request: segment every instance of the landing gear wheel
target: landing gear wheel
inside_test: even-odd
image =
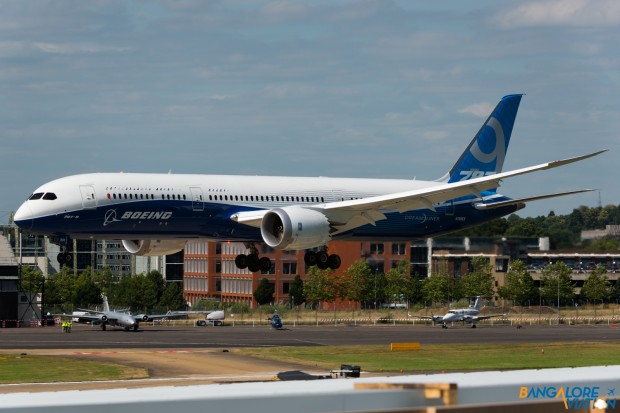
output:
[[[259,271],[260,268],[259,263],[259,258],[257,254],[249,254],[247,257],[248,260],[247,267],[251,272],[255,272]]]
[[[65,264],[65,254],[63,253],[59,253],[57,256],[57,260],[58,262],[61,266]]]
[[[235,259],[235,265],[240,269],[244,269],[248,267],[248,256],[244,254],[239,254],[241,255],[237,255]]]
[[[329,260],[328,254],[324,251],[321,251],[316,254],[317,262],[316,264],[319,269],[324,270],[328,268],[329,266],[328,260]]]
[[[270,259],[266,257],[262,257],[259,261],[259,269],[264,272],[268,272],[270,271],[272,267],[272,263]]]
[[[304,263],[308,266],[313,266],[317,264],[317,255],[315,252],[311,251],[307,251],[304,256]]]
[[[335,254],[331,254],[328,258],[328,267],[333,270],[335,270],[339,268],[341,264],[341,260],[339,256]]]
[[[473,323],[471,328],[477,328],[475,324],[474,325]]]
[[[106,324],[104,323],[101,324],[101,329],[102,331],[106,331]]]

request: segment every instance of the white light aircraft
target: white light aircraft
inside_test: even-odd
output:
[[[70,259],[68,238],[121,240],[127,251],[137,255],[164,255],[181,251],[189,239],[244,242],[248,250],[234,259],[237,267],[253,271],[268,271],[273,265],[269,258],[259,256],[256,244],[260,242],[279,250],[306,250],[305,264],[334,269],[340,267],[340,256],[326,252],[330,240],[369,241],[407,241],[446,233],[477,225],[512,213],[525,207],[526,202],[592,190],[587,189],[513,199],[496,192],[501,182],[508,178],[554,168],[595,156],[604,151],[504,172],[502,170],[514,123],[522,95],[509,95],[502,98],[452,168],[440,179],[429,181],[410,179],[314,178],[295,177],[122,173],[81,174],[57,179],[38,187],[16,212],[14,222],[25,231],[49,236],[63,247],[58,259],[62,262]]]
[[[479,316],[482,304],[481,297],[477,295],[474,305],[467,308],[459,309],[451,309],[443,316],[414,316],[417,318],[433,320],[433,324],[440,322],[442,323],[442,328],[447,328],[447,323],[460,322],[467,323],[472,325],[472,328],[476,328],[476,322],[496,317],[504,316],[504,314],[491,315],[485,316]]]

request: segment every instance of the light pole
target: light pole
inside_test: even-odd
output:
[[[378,267],[375,268],[374,285],[374,305],[375,311],[377,308],[377,279]]]
[[[557,275],[557,301],[558,319],[558,324],[560,324],[560,274],[558,270]]]

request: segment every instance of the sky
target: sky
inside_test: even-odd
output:
[[[617,159],[620,151],[620,2],[616,0],[455,1],[325,0],[302,1],[284,0],[34,0],[28,1],[0,0],[0,223],[7,223],[8,217],[35,188],[48,181],[68,175],[95,172],[145,172],[438,179],[448,171],[503,95],[524,92],[503,170],[509,170],[605,149],[610,152],[576,164],[506,180],[499,191],[514,198],[589,187],[600,191],[531,203],[519,215],[567,214],[579,206],[620,205]]]

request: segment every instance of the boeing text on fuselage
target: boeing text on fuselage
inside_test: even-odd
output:
[[[172,212],[158,211],[127,211],[122,214],[121,219],[117,219],[117,215],[116,210],[112,209],[106,212],[104,218],[103,226],[107,226],[115,222],[122,222],[122,220],[127,220],[131,219],[136,220],[167,220],[171,218],[173,214]]]
[[[565,165],[597,155],[604,151],[504,172],[502,169],[522,94],[503,97],[447,174],[437,180],[277,177],[267,176],[195,175],[112,173],[75,175],[51,181],[36,189],[15,213],[15,223],[25,231],[61,238],[120,240],[129,252],[139,255],[163,255],[182,250],[188,239],[243,242],[248,249],[234,261],[239,268],[255,271],[272,269],[269,258],[259,256],[256,244],[262,243],[279,250],[306,250],[305,264],[334,269],[340,267],[340,256],[328,253],[327,244],[333,240],[370,241],[406,241],[450,232],[477,225],[512,213],[524,207],[526,202],[587,191],[586,189],[514,199],[498,193],[499,184],[508,178]]]

